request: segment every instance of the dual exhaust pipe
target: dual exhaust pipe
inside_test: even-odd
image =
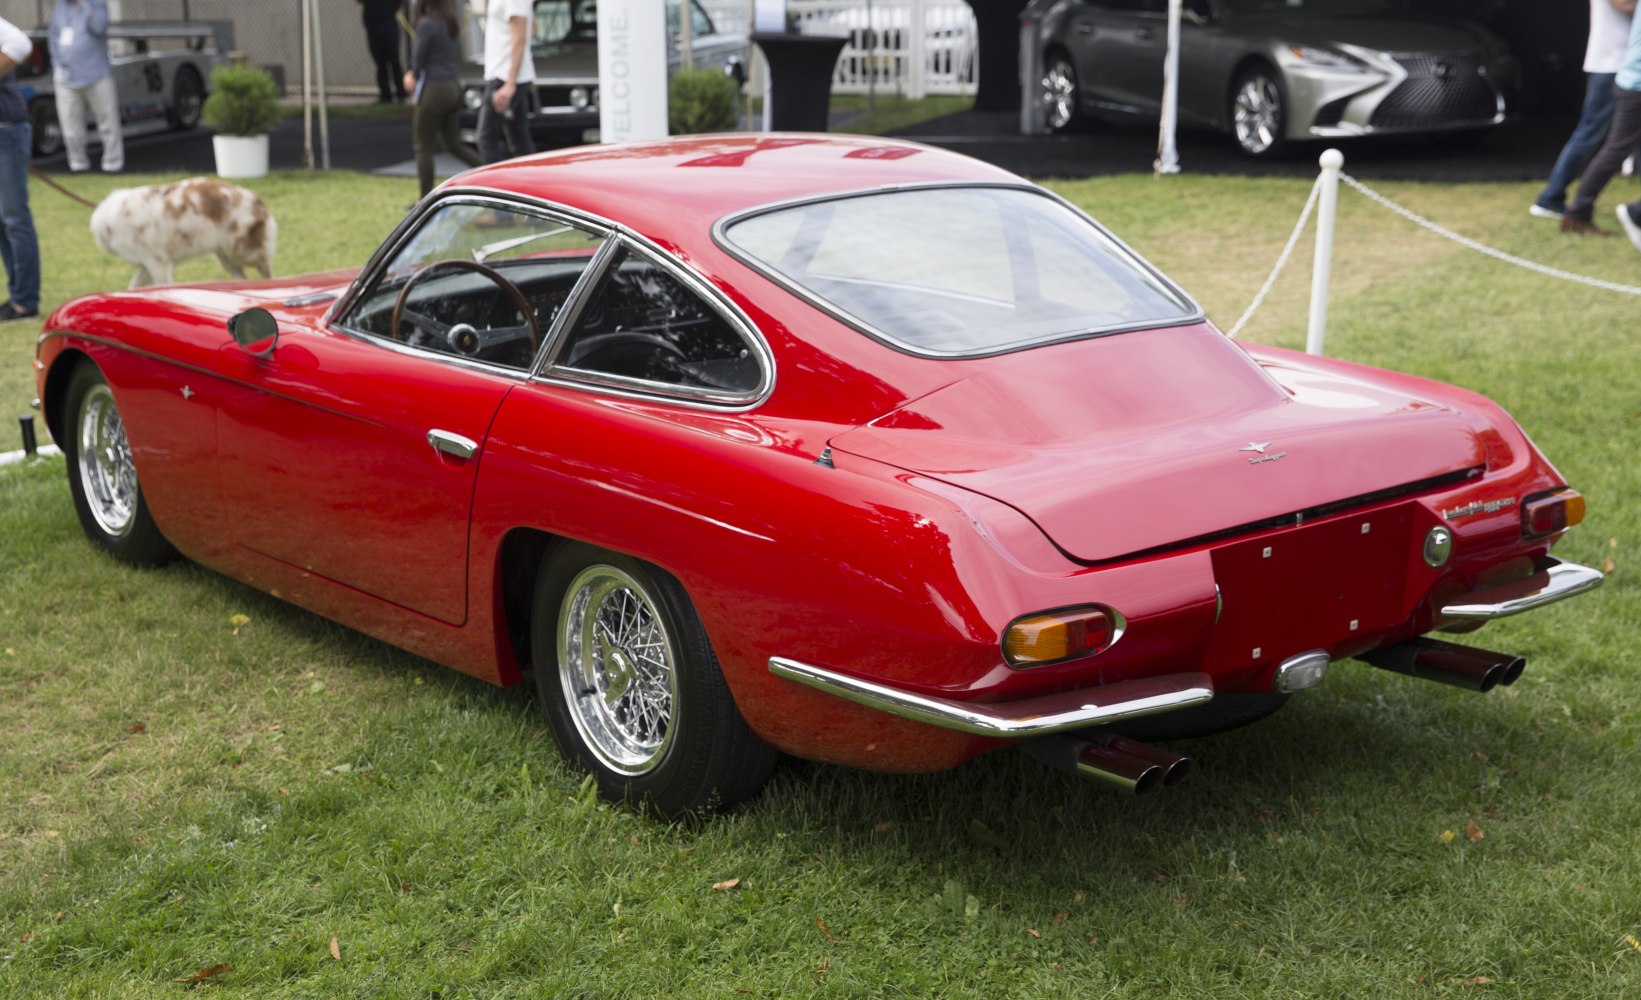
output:
[[[1046,765],[1140,796],[1177,785],[1193,768],[1190,759],[1114,733],[1084,730],[1075,735],[1051,735],[1025,743],[1022,749]],[[1421,637],[1359,655],[1359,659],[1384,670],[1481,692],[1512,684],[1520,677],[1527,663],[1523,657]]]
[[[1023,749],[1041,762],[1062,771],[1103,783],[1135,795],[1147,795],[1161,788],[1174,787],[1187,776],[1192,766],[1189,759],[1116,734],[1103,732],[1085,733],[1079,736],[1063,735],[1044,737],[1024,744]]]
[[[1398,673],[1481,692],[1512,684],[1519,678],[1526,665],[1525,658],[1517,656],[1425,638],[1415,639],[1362,654],[1358,658],[1376,667]]]

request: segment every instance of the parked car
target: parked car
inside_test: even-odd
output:
[[[1278,156],[1292,141],[1396,133],[1464,133],[1492,128],[1507,121],[1520,67],[1502,39],[1461,15],[1469,6],[1461,0],[1435,0],[1415,6],[1400,0],[1185,0],[1180,40],[1179,121],[1231,134],[1246,155]],[[1040,94],[1049,130],[1064,130],[1086,114],[1160,114],[1166,44],[1166,0],[1033,0],[1021,18],[1042,62]]]
[[[109,26],[110,51],[124,134],[128,137],[173,129],[190,130],[199,123],[212,69],[232,50],[232,25],[227,22],[116,22]],[[28,32],[34,48],[28,61],[17,68],[19,86],[28,107],[35,156],[52,156],[62,150],[62,135],[56,111],[55,89],[45,27]]]
[[[560,146],[595,139],[600,122],[596,0],[534,0],[532,48],[535,74],[534,101],[530,118],[532,136],[541,146]],[[692,62],[698,68],[719,68],[744,81],[748,57],[746,36],[719,31],[698,0],[690,0]],[[470,0],[469,15],[464,26],[463,137],[470,142],[475,138],[478,113],[483,101],[483,3]],[[674,71],[681,65],[679,0],[666,0],[669,29],[669,66]]]
[[[953,153],[888,139],[769,134],[702,137],[565,150],[467,172],[422,202],[359,271],[90,295],[56,309],[38,343],[38,393],[90,540],[130,563],[160,563],[177,553],[416,653],[501,685],[531,676],[556,742],[613,799],[639,800],[670,816],[737,802],[759,789],[780,752],[884,772],[948,769],[983,751],[1019,745],[1055,765],[1141,793],[1184,776],[1185,759],[1137,740],[1227,729],[1273,711],[1345,657],[1481,691],[1517,678],[1521,659],[1427,637],[1432,631],[1463,631],[1597,587],[1603,575],[1548,554],[1585,505],[1503,409],[1472,392],[1397,373],[1226,339],[1185,293],[1071,204],[1012,175]]]

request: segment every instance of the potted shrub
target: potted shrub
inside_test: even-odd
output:
[[[737,103],[738,86],[734,78],[721,71],[710,69],[678,70],[672,77],[669,96],[669,129],[673,135],[723,131],[733,129],[738,119]]]
[[[268,170],[268,134],[279,121],[278,90],[271,76],[261,68],[244,63],[232,63],[219,66],[212,72],[210,94],[203,107],[203,118],[216,132],[213,142],[218,174],[225,178],[249,178],[265,176]]]

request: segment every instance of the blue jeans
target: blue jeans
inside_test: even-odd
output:
[[[36,233],[29,205],[27,179],[28,161],[31,150],[31,126],[26,122],[0,122],[0,253],[9,281],[10,300],[15,306],[30,310],[38,308],[40,297],[40,258]]]
[[[1613,117],[1613,86],[1616,73],[1593,73],[1588,75],[1587,89],[1579,121],[1558,157],[1545,187],[1534,202],[1541,207],[1559,212],[1565,209],[1567,189],[1582,173],[1605,139]]]

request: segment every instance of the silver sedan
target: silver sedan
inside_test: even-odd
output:
[[[1180,43],[1179,117],[1182,124],[1201,126],[1232,134],[1245,154],[1261,157],[1279,154],[1293,141],[1394,133],[1471,132],[1505,123],[1520,70],[1504,42],[1483,27],[1458,16],[1462,2],[1387,0],[1185,0]],[[1040,93],[1044,125],[1057,132],[1085,116],[1113,113],[1157,116],[1161,107],[1167,0],[1032,0],[1022,16],[1042,66]]]

